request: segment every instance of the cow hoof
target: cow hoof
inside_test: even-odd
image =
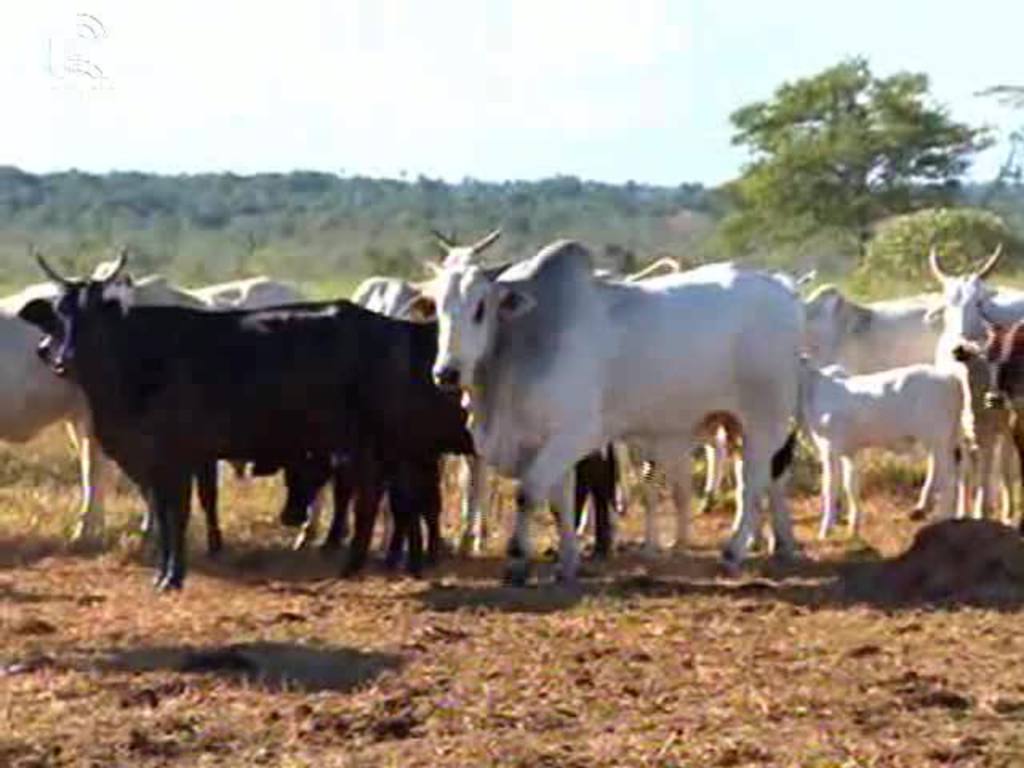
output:
[[[504,571],[503,580],[507,586],[521,587],[526,585],[528,581],[530,573],[530,566],[528,562],[524,560],[519,560],[508,563]]]
[[[343,579],[354,579],[360,572],[362,567],[350,564],[346,564],[341,569],[338,576]]]
[[[218,534],[209,539],[207,548],[209,557],[216,558],[222,553],[224,548],[223,541],[220,535]]]
[[[659,557],[661,553],[660,548],[654,544],[645,543],[642,548],[641,552],[641,556],[648,559],[655,559]]]
[[[735,554],[731,548],[727,548],[722,551],[720,562],[720,567],[725,575],[732,577],[738,576],[741,572],[742,562],[740,558]]]
[[[162,592],[173,592],[180,591],[183,587],[183,578],[180,576],[174,576],[168,575],[158,580],[156,587],[157,591]]]
[[[98,527],[79,523],[75,528],[69,540],[72,547],[81,549],[90,548],[99,545],[102,541],[104,531]]]
[[[580,573],[578,568],[574,569],[568,569],[564,568],[559,564],[555,569],[554,574],[555,582],[562,585],[569,586],[573,586],[577,584]]]
[[[909,514],[909,519],[913,521],[922,521],[926,519],[928,515],[927,509],[920,507],[915,507]]]
[[[788,564],[796,564],[806,559],[802,548],[798,546],[791,546],[787,547],[777,547],[772,554],[773,559],[779,563]]]
[[[299,534],[294,541],[292,545],[292,550],[297,552],[306,549],[310,543],[308,538],[303,534]]]
[[[465,534],[459,540],[456,551],[459,557],[474,557],[480,554],[482,547],[480,539],[470,534]]]
[[[340,543],[336,542],[325,541],[319,548],[319,553],[321,557],[327,559],[335,557],[340,552],[342,548]]]

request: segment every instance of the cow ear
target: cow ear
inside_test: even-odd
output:
[[[498,293],[498,311],[499,317],[505,320],[517,319],[533,310],[536,305],[536,300],[527,294],[505,286],[500,286]]]
[[[435,320],[437,316],[437,309],[435,300],[429,296],[421,294],[408,301],[398,312],[398,317],[416,321],[427,322]]]
[[[36,327],[48,335],[53,335],[60,331],[60,323],[51,301],[38,298],[27,303],[18,313],[20,319]]]

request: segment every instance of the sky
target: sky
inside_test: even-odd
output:
[[[534,179],[563,173],[612,182],[717,184],[738,174],[746,154],[731,144],[730,113],[743,104],[768,97],[781,82],[812,74],[849,56],[866,55],[877,75],[908,69],[929,74],[934,95],[958,120],[994,126],[998,135],[1023,118],[975,92],[996,83],[1024,83],[1024,1],[975,0],[969,5],[928,0],[863,0],[853,3],[789,0],[368,0],[257,2],[195,0],[155,3],[133,0],[40,0],[7,4],[0,25],[0,161],[36,173],[73,168],[91,172],[126,170],[172,173],[319,170],[334,173],[416,178]],[[1007,149],[1003,143],[981,156],[971,172],[975,179],[990,179]]]

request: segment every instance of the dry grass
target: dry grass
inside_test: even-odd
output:
[[[387,575],[376,569],[354,582],[333,579],[337,565],[311,553],[287,552],[288,534],[275,525],[279,488],[271,481],[244,488],[226,476],[222,501],[229,552],[216,564],[202,556],[202,523],[193,525],[194,570],[182,595],[156,596],[131,532],[140,505],[127,489],[110,501],[111,537],[104,552],[75,555],[62,545],[76,497],[74,464],[59,439],[52,434],[27,447],[3,448],[0,456],[0,629],[0,766],[86,765],[477,766],[831,766],[1020,765],[1024,762],[1024,670],[1015,663],[1024,651],[1020,616],[1012,609],[913,606],[896,609],[841,600],[833,583],[839,562],[905,548],[915,529],[906,519],[914,493],[871,482],[865,544],[809,543],[810,562],[789,568],[756,559],[741,579],[725,579],[717,573],[716,554],[729,524],[724,510],[698,519],[693,553],[646,562],[629,549],[573,591],[550,585],[518,590],[498,587],[501,560],[495,556],[449,564],[423,582]],[[810,543],[818,517],[813,497],[794,501],[800,537]],[[635,544],[641,521],[635,509],[626,522],[625,538]],[[550,539],[547,520],[535,526]]]

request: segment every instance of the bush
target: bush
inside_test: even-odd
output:
[[[855,279],[869,282],[888,279],[929,282],[931,277],[927,255],[932,245],[936,245],[943,270],[949,273],[964,273],[974,268],[999,245],[1003,245],[1005,262],[1013,263],[1021,254],[1021,245],[1000,217],[988,211],[970,208],[934,208],[889,218],[878,225]]]

